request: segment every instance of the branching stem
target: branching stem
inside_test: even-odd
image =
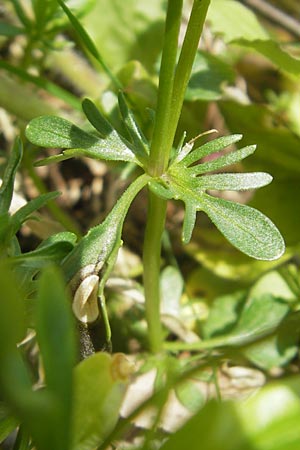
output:
[[[167,12],[164,41],[160,73],[156,116],[150,152],[150,158],[148,171],[151,176],[161,176],[167,169],[171,151],[183,103],[186,88],[190,75],[210,0],[194,0],[192,10],[179,60],[176,67],[179,32],[183,0],[169,0]],[[166,201],[159,198],[149,191],[149,208],[145,235],[143,259],[144,267],[144,282],[146,306],[146,314],[148,326],[149,345],[152,352],[158,352],[162,349],[163,335],[160,320],[160,292],[159,285],[160,267],[161,239],[165,224],[166,212]]]

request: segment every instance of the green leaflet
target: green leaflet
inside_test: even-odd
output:
[[[166,440],[161,447],[162,450],[181,450],[185,448],[192,450],[239,450],[298,450],[300,440],[300,430],[298,425],[300,417],[299,386],[299,376],[293,375],[277,381],[272,381],[245,400],[236,401],[211,401],[183,426]]]
[[[54,116],[42,116],[32,120],[27,127],[26,132],[26,137],[34,144],[44,147],[52,147],[57,148],[72,149],[72,151],[67,151],[60,155],[59,160],[67,159],[74,156],[87,156],[96,159],[117,160],[134,162],[138,163],[133,152],[123,141],[116,132],[112,133],[104,140],[82,130],[67,120]],[[42,163],[56,161],[58,158],[48,158]]]
[[[259,172],[255,173],[229,173],[211,174],[200,176],[198,175],[216,170],[228,165],[232,165],[251,154],[255,151],[255,146],[249,146],[225,154],[219,153],[223,148],[233,144],[241,139],[241,135],[233,135],[215,139],[192,151],[192,145],[188,144],[182,148],[166,173],[158,179],[151,182],[150,187],[158,196],[167,199],[171,198],[182,200],[185,204],[186,211],[184,220],[182,238],[184,243],[189,243],[195,223],[197,211],[204,211],[231,244],[246,254],[257,259],[270,260],[277,259],[283,254],[285,247],[283,239],[280,233],[273,223],[259,211],[251,207],[217,198],[207,194],[206,190],[243,190],[259,188],[270,183],[273,178],[268,174]],[[202,158],[216,153],[216,158],[210,161],[189,166]]]
[[[132,113],[128,108],[123,95],[119,94],[119,105],[124,124],[130,136],[131,143],[117,132],[107,120],[102,115],[93,102],[86,98],[82,103],[82,109],[91,124],[100,136],[84,131],[67,120],[54,116],[43,116],[33,119],[26,128],[26,136],[33,144],[45,147],[50,147],[66,149],[60,154],[37,161],[36,165],[43,165],[68,159],[73,157],[84,156],[96,159],[119,161],[133,162],[143,167],[146,165],[149,151],[148,144],[146,140],[135,121]]]

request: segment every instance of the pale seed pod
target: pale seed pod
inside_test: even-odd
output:
[[[99,315],[98,301],[97,297],[98,297],[99,276],[94,274],[90,275],[83,279],[76,291],[74,297],[72,308],[75,315],[78,320],[86,324],[95,322]]]

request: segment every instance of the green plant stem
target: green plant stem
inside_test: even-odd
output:
[[[209,5],[211,0],[194,0],[194,1],[187,28],[183,44],[177,66],[175,76],[172,96],[171,115],[172,119],[169,130],[170,138],[173,142],[181,112],[185,93],[192,69],[193,64],[198,47],[203,28]]]
[[[157,106],[153,137],[150,150],[150,157],[148,170],[152,175],[157,176],[161,175],[166,169],[173,141],[168,138],[168,129],[172,99],[173,82],[176,63],[177,50],[182,8],[182,0],[169,0],[166,21],[164,42],[160,72]],[[160,319],[160,291],[159,282],[160,268],[161,240],[165,222],[166,212],[166,201],[158,198],[149,192],[149,201],[147,222],[144,241],[143,259],[144,271],[144,285],[146,308],[146,315],[148,327],[148,337],[150,350],[155,353],[161,351],[163,340],[163,334]]]
[[[173,138],[170,138],[168,131],[171,118],[170,116],[172,100],[172,94],[177,55],[178,39],[181,19],[182,5],[182,0],[169,0],[166,21],[163,49],[160,71],[157,103],[154,130],[150,150],[149,173],[155,176],[159,176],[166,170],[173,141]]]
[[[149,191],[148,196],[148,218],[145,233],[143,254],[144,276],[144,283],[146,316],[148,327],[148,335],[150,350],[155,353],[161,350],[163,339],[163,335],[160,320],[160,287],[159,283],[160,267],[161,245],[161,239],[165,224],[166,208],[167,202],[159,198]]]
[[[210,0],[194,0],[193,6],[178,64],[176,69],[177,50],[182,8],[182,0],[169,0],[167,14],[163,49],[160,73],[156,116],[150,152],[148,172],[153,176],[161,176],[167,168],[184,98],[186,87],[188,82]],[[164,228],[166,213],[166,201],[156,197],[149,191],[149,209],[145,235],[143,255],[144,273],[144,284],[149,344],[151,352],[158,352],[162,349],[163,335],[160,320],[160,292],[159,285],[160,267],[161,239]]]

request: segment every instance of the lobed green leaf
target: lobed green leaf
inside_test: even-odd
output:
[[[220,174],[205,176],[197,178],[191,175],[191,169],[182,167],[175,163],[160,180],[153,183],[152,189],[161,197],[179,199],[183,201],[186,209],[183,226],[182,239],[184,243],[189,243],[195,223],[197,211],[204,211],[231,244],[247,255],[257,259],[270,260],[277,259],[283,254],[285,247],[281,234],[272,222],[258,210],[245,205],[235,203],[207,195],[204,190],[211,189],[229,189],[233,190],[246,189],[262,186],[269,183],[272,178],[267,174],[262,173],[244,174]],[[231,162],[254,151],[254,146],[250,146],[218,159]]]
[[[85,132],[67,120],[56,116],[43,116],[33,119],[26,128],[26,137],[34,144],[44,147],[79,148],[88,148],[96,144],[97,140],[97,137]]]
[[[184,244],[187,244],[190,240],[191,239],[193,230],[195,226],[196,220],[197,208],[193,202],[185,202],[185,212],[183,225],[182,236],[182,240]]]
[[[148,185],[150,190],[159,197],[163,199],[168,200],[173,198],[173,194],[171,190],[164,186],[159,180],[155,181],[151,180]]]
[[[290,310],[289,306],[283,301],[269,294],[263,294],[262,296],[250,298],[244,306],[238,322],[231,332],[226,336],[226,340],[236,344],[245,343],[253,336],[261,337],[268,334],[273,331],[279,326]]]

